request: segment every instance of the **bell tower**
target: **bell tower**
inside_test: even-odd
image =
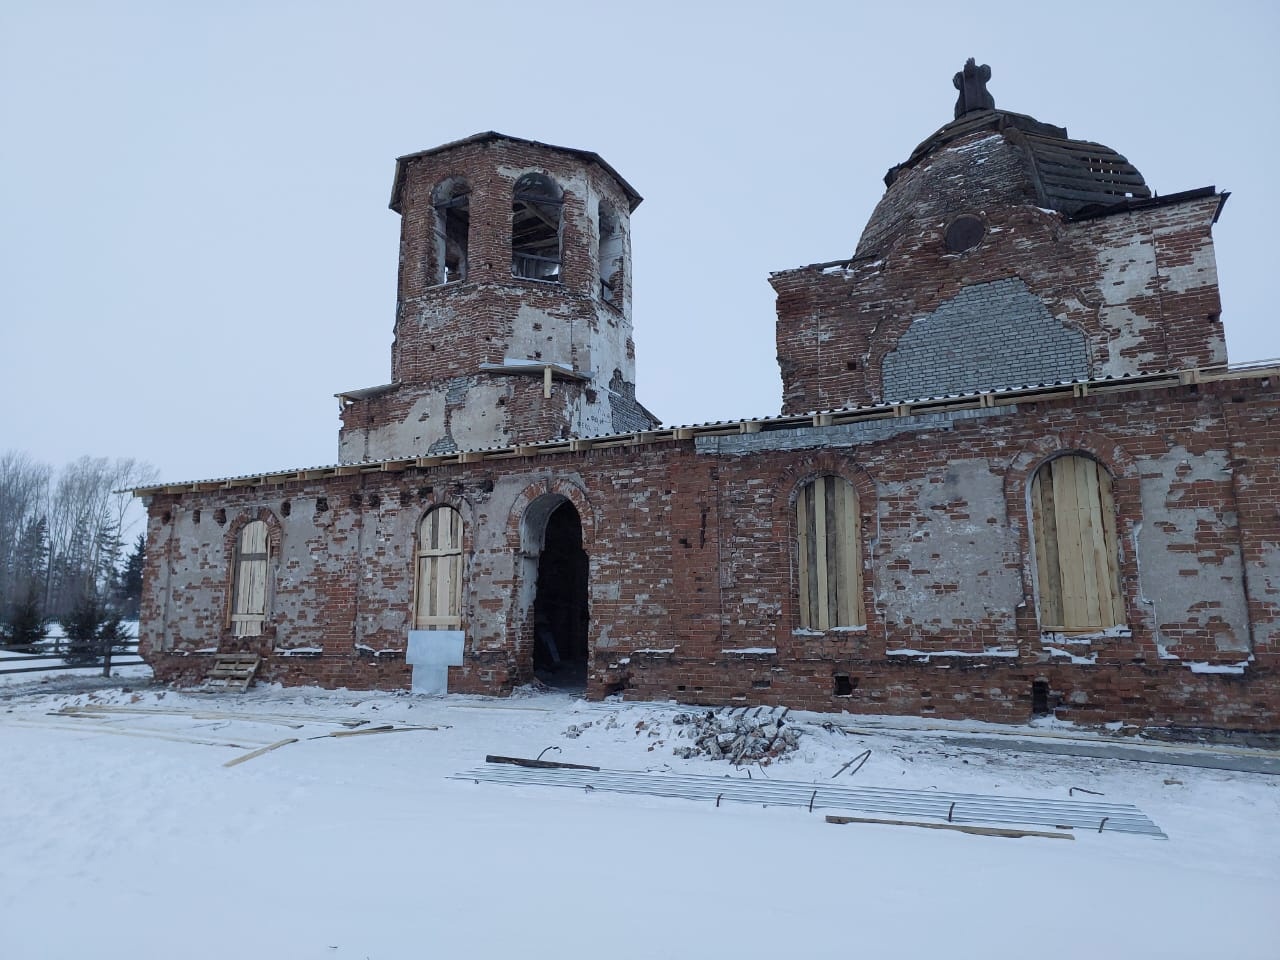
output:
[[[343,462],[430,455],[560,438],[629,432],[654,427],[658,421],[636,401],[631,312],[630,215],[642,199],[598,154],[488,132],[397,159],[390,207],[402,217],[391,383],[338,394],[342,407],[338,458]]]

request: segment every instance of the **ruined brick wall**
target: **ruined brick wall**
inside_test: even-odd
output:
[[[1029,200],[1013,145],[989,132],[947,146],[896,181],[868,225],[857,257],[843,265],[777,272],[770,278],[778,297],[777,347],[783,382],[783,412],[792,413],[985,388],[1073,377],[1103,376],[1222,363],[1226,359],[1210,226],[1222,205],[1220,196],[1196,193],[1101,217],[1068,219]],[[945,230],[961,213],[977,217],[986,227],[979,243],[961,252],[948,251]],[[997,299],[984,310],[981,293],[993,284],[1021,284],[1049,316]],[[1061,349],[1032,359],[1048,329]],[[1082,339],[1086,348],[1067,347]]]
[[[1280,392],[1270,380],[1257,379],[1039,401],[983,409],[462,464],[151,498],[142,648],[161,677],[197,677],[212,650],[251,646],[266,655],[265,678],[360,687],[407,687],[403,648],[411,610],[415,530],[426,509],[444,502],[460,510],[464,518],[466,663],[449,671],[453,690],[501,693],[530,677],[537,548],[526,518],[565,499],[579,511],[590,565],[590,692],[706,703],[782,703],[807,708],[1020,721],[1030,717],[1033,684],[1043,684],[1049,704],[1066,720],[1280,730],[1280,433]],[[1100,461],[1113,477],[1126,627],[1089,637],[1041,634],[1027,488],[1038,465],[1065,451],[1080,451]],[[843,475],[856,489],[863,518],[860,541],[865,629],[801,630],[796,598],[795,496],[802,484],[821,473]],[[236,525],[265,517],[274,531],[270,623],[262,639],[235,641],[227,626],[230,567]]]
[[[590,436],[615,432],[615,418],[633,413],[635,372],[631,317],[629,195],[610,173],[574,152],[497,137],[404,159],[397,186],[402,222],[395,335],[392,350],[392,385],[378,396],[349,400],[343,410],[338,459],[349,462],[481,448],[567,436]],[[512,204],[515,184],[525,172],[549,175],[563,192],[561,265],[558,283],[512,276]],[[466,278],[441,284],[434,191],[444,180],[463,176],[470,189],[470,223]],[[602,200],[614,209],[622,236],[613,300],[602,295],[599,270],[599,208]],[[557,380],[550,399],[543,399],[540,371],[503,375],[484,368],[513,363],[550,364],[591,377],[589,382]],[[610,385],[614,380],[632,390],[630,402]]]

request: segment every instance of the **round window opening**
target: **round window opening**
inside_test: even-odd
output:
[[[958,217],[947,227],[945,235],[945,244],[948,251],[954,253],[960,253],[968,250],[980,243],[985,235],[985,225],[982,219],[973,215],[963,215]]]

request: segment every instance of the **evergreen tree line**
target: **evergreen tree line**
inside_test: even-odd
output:
[[[60,622],[67,637],[87,651],[98,649],[98,641],[124,639],[122,620],[138,618],[146,534],[138,532],[126,552],[125,543],[142,520],[142,510],[127,489],[154,481],[155,468],[130,458],[81,458],[57,471],[14,450],[0,455],[0,644],[25,648],[47,636],[49,623]]]

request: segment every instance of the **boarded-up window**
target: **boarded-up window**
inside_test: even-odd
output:
[[[231,619],[234,636],[261,636],[266,616],[269,547],[268,526],[264,521],[256,520],[245,525],[238,534],[234,572],[233,601]]]
[[[1031,493],[1032,516],[1042,631],[1095,632],[1124,623],[1124,608],[1119,586],[1116,522],[1110,474],[1095,461],[1082,455],[1062,456],[1042,465],[1034,476]]]
[[[800,623],[803,628],[822,630],[838,627],[861,626],[865,624],[861,582],[860,523],[857,496],[852,484],[839,476],[820,476],[804,487],[797,499],[798,562]]]
[[[429,512],[423,519],[419,528],[414,628],[420,630],[461,630],[462,589],[463,583],[462,524],[460,512],[450,507],[439,507]]]

